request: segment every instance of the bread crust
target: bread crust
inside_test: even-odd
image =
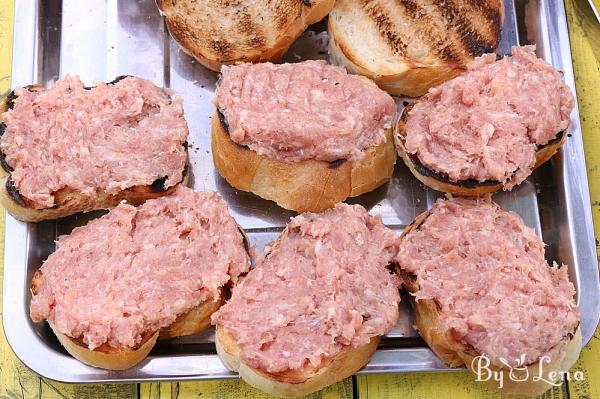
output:
[[[186,18],[180,4],[175,5],[171,0],[156,0],[157,5],[166,22],[168,30],[175,41],[180,45],[184,52],[198,60],[204,66],[214,71],[220,71],[222,66],[244,62],[259,63],[259,62],[276,61],[284,55],[292,44],[310,24],[316,23],[325,17],[333,7],[335,0],[311,0],[310,6],[300,5],[301,11],[298,17],[282,16],[281,21],[289,17],[293,20],[285,27],[276,26],[281,22],[264,20],[260,23],[269,25],[269,35],[274,35],[278,39],[271,45],[264,44],[256,45],[252,42],[263,35],[258,29],[252,28],[253,23],[240,24],[237,31],[233,29],[217,31],[211,29],[203,24],[191,24]],[[214,48],[209,48],[206,44],[218,36],[224,38],[222,43]],[[266,42],[269,38],[263,38],[260,42]],[[214,18],[224,18],[223,14]],[[265,3],[264,8],[269,6]]]
[[[401,72],[390,73],[371,71],[368,66],[361,62],[360,58],[344,45],[330,18],[328,23],[329,39],[329,45],[328,49],[331,63],[333,64],[345,67],[350,73],[363,75],[374,81],[381,89],[386,91],[390,94],[396,96],[418,97],[425,94],[429,89],[455,77],[466,70],[464,65],[432,65],[415,68],[406,65]]]
[[[386,128],[386,141],[366,150],[363,158],[358,161],[345,161],[338,165],[322,161],[308,160],[297,162],[285,162],[265,157],[246,147],[241,146],[233,142],[223,127],[217,113],[212,118],[211,129],[212,133],[211,144],[214,163],[220,174],[235,188],[253,193],[263,198],[274,201],[283,208],[299,212],[319,212],[332,207],[337,203],[350,197],[354,197],[373,190],[388,181],[392,174],[396,158],[392,130]]]
[[[479,182],[470,180],[464,181],[452,182],[444,176],[422,165],[417,157],[407,153],[405,148],[406,126],[407,115],[416,103],[412,103],[404,109],[401,116],[396,123],[394,138],[395,136],[398,154],[415,177],[425,185],[435,190],[459,196],[467,196],[471,197],[480,196],[493,193],[499,190],[503,189],[503,183],[492,181]],[[567,135],[563,132],[559,132],[556,138],[547,144],[539,147],[536,151],[536,162],[532,172],[539,167],[557,153],[564,143]],[[424,98],[419,101],[427,101]]]
[[[225,290],[221,289],[218,298],[214,301],[207,301],[191,309],[178,317],[174,323],[157,331],[150,331],[144,334],[142,341],[139,345],[133,348],[112,348],[106,343],[92,351],[84,344],[82,340],[71,337],[58,331],[50,320],[47,321],[59,341],[67,351],[72,356],[83,363],[91,366],[111,370],[126,370],[143,361],[155,345],[158,339],[163,340],[197,333],[209,327],[211,315],[225,303]],[[34,296],[38,292],[42,281],[42,272],[38,269],[32,278],[31,291]]]
[[[354,348],[348,345],[333,357],[325,360],[317,367],[309,366],[302,370],[291,370],[275,374],[250,367],[239,358],[241,350],[235,339],[222,328],[217,325],[215,340],[218,355],[226,367],[231,370],[239,373],[240,377],[249,384],[265,392],[282,397],[300,397],[322,389],[355,373],[367,363],[376,349],[381,337],[373,337],[367,344]]]
[[[499,391],[508,396],[534,396],[541,395],[552,387],[547,381],[555,381],[577,361],[582,345],[582,340],[581,331],[579,327],[545,354],[551,361],[540,366],[539,362],[527,365],[521,369],[508,370],[492,364],[487,367],[491,370],[502,374],[503,384],[502,389],[496,380],[492,379],[483,382],[488,386]],[[409,295],[409,299],[415,315],[415,325],[421,336],[432,350],[447,364],[451,367],[458,367],[464,365],[472,372],[477,375],[474,362],[479,354],[472,346],[463,344],[454,339],[451,334],[440,327],[440,309],[434,299],[423,299],[416,301],[413,295]],[[404,287],[412,294],[419,290],[419,286],[414,275],[401,270],[397,267],[397,272],[402,278]],[[400,240],[423,223],[430,214],[430,210],[421,214],[409,225],[405,229],[401,235]],[[552,372],[556,373],[556,378],[550,378]],[[522,378],[525,381],[514,381]]]
[[[16,219],[27,222],[36,222],[60,218],[72,215],[76,213],[112,208],[116,206],[122,201],[126,201],[134,206],[141,205],[147,200],[169,195],[175,191],[180,184],[187,185],[189,178],[187,162],[183,172],[182,180],[177,184],[166,189],[153,187],[153,185],[140,185],[127,188],[114,195],[101,191],[97,192],[93,197],[76,190],[64,189],[54,193],[55,199],[55,207],[43,209],[36,209],[28,205],[28,200],[20,196],[14,186],[9,172],[0,166],[0,204]],[[0,103],[0,115],[7,110],[7,102],[5,97]],[[43,87],[39,85],[32,85],[27,88],[33,91],[44,91]],[[189,152],[186,146],[186,154]]]
[[[394,31],[388,31],[391,27],[370,22],[369,18],[360,12],[358,3],[351,0],[339,0],[328,18],[329,49],[331,63],[345,67],[349,72],[366,76],[376,82],[378,86],[392,95],[401,96],[418,97],[424,95],[429,89],[455,77],[466,69],[466,63],[474,58],[472,51],[485,45],[477,41],[482,39],[476,35],[472,37],[467,34],[463,41],[453,42],[454,46],[461,47],[468,43],[465,53],[470,55],[463,59],[441,59],[435,53],[436,42],[429,43],[431,49],[427,57],[428,62],[417,62],[408,55],[396,56],[385,65],[378,61],[389,56],[385,53],[379,53],[373,46],[363,45],[361,51],[352,50],[359,45],[354,41],[364,40],[363,31],[379,30],[377,38],[386,50],[392,50],[384,39],[400,41],[399,46],[411,47],[411,42],[402,43],[401,35]],[[487,1],[490,14],[500,15],[498,26],[492,21],[485,27],[492,31],[498,30],[494,45],[487,50],[492,53],[499,43],[500,30],[504,20],[504,6],[502,1]],[[375,2],[374,10],[388,9],[386,2]],[[409,27],[413,24],[428,24],[426,19],[405,22]],[[450,30],[447,26],[439,34],[446,35]],[[466,26],[463,32],[473,32],[474,28]],[[431,25],[430,30],[440,29]],[[390,6],[389,15],[394,15]],[[419,57],[423,57],[422,53],[418,51]],[[367,40],[372,40],[369,35]]]

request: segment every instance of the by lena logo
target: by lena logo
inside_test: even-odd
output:
[[[585,377],[582,371],[576,371],[572,373],[569,371],[545,371],[545,369],[551,361],[550,357],[546,356],[542,356],[539,360],[536,367],[528,367],[525,363],[525,355],[523,354],[513,362],[509,362],[507,359],[500,357],[498,361],[502,362],[504,373],[496,367],[492,370],[491,361],[486,355],[481,355],[474,358],[471,363],[471,367],[476,376],[476,381],[495,381],[500,389],[504,388],[506,376],[510,381],[517,382],[521,382],[530,381],[537,382],[541,381],[553,386],[560,386],[565,380],[570,381],[583,381]]]

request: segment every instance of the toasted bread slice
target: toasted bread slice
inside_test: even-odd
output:
[[[386,141],[366,150],[363,158],[358,161],[336,161],[332,163],[314,160],[308,160],[297,162],[285,162],[260,155],[248,148],[239,145],[233,142],[225,130],[217,112],[212,119],[212,137],[211,144],[214,163],[220,174],[235,188],[253,193],[263,198],[274,201],[283,208],[299,212],[318,212],[333,207],[336,203],[371,191],[387,182],[392,175],[396,157],[391,129],[386,129]]]
[[[6,163],[4,155],[0,149],[0,203],[14,218],[28,222],[36,222],[64,217],[80,212],[87,212],[96,210],[113,208],[123,200],[135,206],[142,204],[147,200],[164,196],[173,193],[179,185],[187,186],[189,178],[187,164],[184,169],[182,180],[177,184],[166,189],[164,187],[164,178],[156,179],[151,185],[129,187],[115,195],[100,191],[96,192],[93,196],[87,195],[79,191],[70,189],[64,189],[54,193],[55,204],[52,208],[40,209],[33,208],[27,199],[20,195],[11,178],[11,167]],[[0,115],[12,106],[14,98],[14,92],[0,102]],[[44,91],[43,87],[39,85],[26,86],[29,91]],[[0,138],[4,132],[5,127],[0,117]],[[110,83],[116,83],[126,76],[120,76]],[[186,146],[184,151],[188,151]]]
[[[383,0],[368,1],[338,0],[329,16],[328,27],[330,40],[329,51],[332,62],[346,67],[349,71],[370,77],[383,89],[394,95],[417,97],[426,93],[428,89],[456,76],[464,70],[467,63],[478,56],[495,50],[498,45],[504,18],[503,0],[468,1],[460,0],[428,2],[424,1],[398,2]]]
[[[486,379],[484,374],[482,379],[491,389],[495,389],[508,396],[530,397],[540,395],[552,388],[550,381],[555,382],[561,377],[563,372],[568,371],[578,359],[582,344],[582,336],[579,327],[544,355],[550,360],[540,366],[539,362],[512,369],[500,368],[493,364],[486,365],[491,371],[502,375],[503,386],[499,387],[497,379]],[[440,308],[434,299],[421,299],[416,301],[413,295],[409,295],[411,305],[414,311],[416,328],[421,336],[432,350],[447,364],[451,367],[459,367],[463,365],[476,374],[477,360],[479,355],[473,347],[458,341],[449,334],[440,329]],[[404,288],[414,294],[420,290],[415,275],[396,268],[402,279]],[[401,239],[412,231],[417,230],[430,214],[430,210],[421,214],[409,225],[405,229],[401,235]]]
[[[281,57],[308,26],[324,18],[333,6],[335,0],[281,0],[276,2],[263,0],[251,2],[246,1],[236,2],[193,1],[185,0],[176,1],[166,0],[157,0],[158,7],[165,18],[168,29],[171,35],[181,46],[183,50],[211,70],[220,71],[222,65],[244,62],[258,62],[275,61]]]
[[[91,350],[79,339],[70,337],[58,331],[52,322],[48,321],[48,323],[64,348],[76,359],[88,365],[100,368],[114,370],[122,370],[129,369],[145,359],[156,343],[158,339],[167,339],[194,334],[210,327],[210,316],[226,301],[223,289],[217,300],[204,303],[179,316],[174,323],[158,331],[150,331],[145,334],[142,343],[134,348],[127,348],[115,349],[106,344]],[[42,279],[42,274],[39,269],[32,278],[31,291],[33,295],[37,295]]]
[[[322,359],[321,363],[315,366],[308,362],[303,368],[272,373],[260,368],[255,368],[244,362],[241,356],[242,349],[235,337],[217,320],[216,324],[215,345],[220,359],[227,368],[238,373],[245,382],[269,394],[282,397],[302,397],[322,389],[354,374],[367,364],[376,350],[383,335],[372,335],[367,343],[359,346],[344,345],[339,352]],[[282,241],[292,234],[288,225],[277,239],[268,245],[267,251],[264,255],[266,260],[275,253],[281,251]],[[369,290],[381,296],[384,288],[378,287],[382,289]],[[389,263],[386,273],[392,271],[394,263]],[[265,265],[259,264],[251,273],[255,272]],[[296,273],[303,274],[307,271],[296,268]],[[352,278],[357,279],[361,275],[357,271]],[[263,281],[268,280],[267,275],[262,276]],[[370,317],[376,318],[377,313],[373,313]],[[288,285],[288,289],[293,293],[293,288]],[[285,275],[277,277],[285,280]],[[360,312],[360,304],[355,310]],[[305,235],[317,235],[309,232]],[[321,224],[321,231],[326,230]],[[364,242],[369,240],[363,236]],[[234,299],[236,294],[235,289],[233,293]],[[299,263],[306,263],[305,259]],[[299,334],[298,339],[303,337]],[[286,309],[283,307],[276,309]]]
[[[289,371],[275,374],[252,368],[240,360],[240,349],[234,338],[217,326],[215,341],[217,352],[221,360],[228,369],[239,373],[240,377],[249,384],[265,392],[282,397],[301,397],[324,388],[329,385],[352,375],[367,363],[376,349],[381,337],[374,337],[366,344],[355,348],[347,346],[334,357],[322,362],[318,367],[308,367],[300,371]]]
[[[220,259],[215,257],[204,259],[203,264],[211,265],[200,274],[196,274],[196,278],[200,276],[208,281],[215,276],[217,280],[212,281],[222,281],[215,287],[216,291],[208,297],[200,297],[200,303],[196,302],[187,302],[186,306],[182,308],[181,306],[169,307],[174,300],[181,300],[185,302],[185,293],[189,292],[189,288],[178,291],[182,296],[173,295],[170,301],[164,298],[165,290],[161,291],[160,283],[161,279],[171,280],[175,278],[170,274],[164,275],[166,266],[161,262],[154,265],[158,266],[159,275],[154,274],[154,278],[150,277],[145,273],[141,274],[142,269],[137,269],[135,274],[149,282],[147,291],[140,291],[134,298],[140,298],[144,297],[149,298],[158,306],[154,308],[154,314],[166,315],[170,312],[184,312],[179,314],[171,314],[176,317],[170,324],[165,326],[163,321],[158,324],[147,323],[143,328],[135,332],[141,337],[141,342],[134,347],[130,347],[126,344],[115,346],[111,346],[111,341],[105,340],[96,342],[100,345],[91,350],[88,346],[89,341],[84,342],[84,334],[77,336],[68,335],[70,330],[66,330],[63,323],[65,319],[60,319],[60,316],[55,317],[51,316],[50,308],[53,306],[47,301],[48,307],[45,307],[43,318],[38,319],[32,318],[36,321],[47,321],[60,342],[71,355],[83,363],[96,367],[112,370],[124,370],[133,367],[144,359],[152,349],[158,340],[162,340],[195,334],[208,328],[211,324],[211,317],[225,302],[226,298],[230,295],[230,291],[235,282],[234,278],[241,278],[247,271],[250,266],[250,261],[253,254],[253,249],[250,245],[246,234],[242,228],[228,215],[227,216],[233,225],[229,225],[230,232],[234,232],[241,235],[241,240],[237,242],[237,237],[230,236],[228,240],[222,239],[216,229],[216,223],[210,223],[212,227],[203,227],[208,230],[210,228],[210,235],[204,236],[213,241],[213,244],[221,249],[224,242],[233,245],[242,245],[235,250],[243,259],[246,265],[237,264],[236,259],[223,254],[220,260],[214,262],[221,262],[221,267],[226,267],[226,274],[228,272],[230,279],[225,282],[219,274],[211,277],[212,270],[215,265],[210,259]],[[52,280],[52,272],[45,276],[44,273],[44,267],[49,263],[45,263],[45,265],[36,271],[33,276],[30,288],[32,296],[32,308],[34,300],[37,296],[49,291],[60,292],[61,288],[57,287],[56,280]],[[130,317],[126,315],[133,306],[121,309],[123,313],[120,313],[117,309],[117,319],[115,325],[115,320],[107,316],[110,311],[124,303],[132,303],[131,298],[128,300],[120,296],[117,301],[103,308],[105,311],[99,314],[98,320],[107,321],[110,330],[112,324],[113,331],[127,331],[127,326],[122,322]],[[199,209],[193,210],[189,212],[186,222],[176,222],[176,226],[180,228],[182,224],[189,223],[179,230],[181,236],[177,233],[172,235],[176,240],[180,240],[184,248],[198,243],[189,240],[189,234],[192,234],[189,222],[195,227],[209,223],[209,219],[198,216],[194,211],[203,212]],[[82,311],[90,310],[90,307],[82,306],[81,300],[89,300],[90,296],[89,290],[85,289],[80,289],[78,299],[71,303],[77,314]],[[152,215],[161,218],[158,222],[153,224],[153,228],[167,224],[164,218],[164,214],[171,214],[168,217],[174,218],[182,214],[173,210],[166,210],[170,208],[162,208],[162,213],[155,210],[150,211]],[[104,288],[113,287],[117,283],[110,277],[108,281],[103,277],[99,278],[85,272],[82,277],[86,281],[104,281]],[[106,243],[112,239],[108,238],[108,241],[104,242],[100,246],[96,245],[96,249],[100,250],[100,253],[104,254],[103,249],[108,253],[114,248],[107,248]],[[144,316],[128,326],[138,326],[141,319],[146,323],[151,316],[146,313]],[[69,260],[67,264],[70,273],[80,262],[77,260],[73,261]],[[186,188],[180,188],[175,195],[186,195],[193,190]],[[185,265],[192,267],[189,263],[176,263],[176,268],[189,269]],[[131,219],[131,226],[134,230],[142,225],[139,221],[135,223],[134,219]],[[77,285],[71,279],[63,288],[69,289]],[[93,325],[94,317],[84,318],[83,323]],[[133,262],[127,265],[125,271],[118,276],[121,278],[128,272]],[[131,290],[131,280],[126,280],[126,292]],[[60,282],[64,276],[65,283],[69,278],[62,272],[59,277]],[[194,281],[193,274],[186,274],[186,280]],[[195,291],[199,290],[201,286],[191,284],[185,287],[194,287]],[[163,239],[160,249],[164,253],[166,247]],[[101,260],[94,263],[95,269],[99,269]],[[115,268],[114,258],[109,263],[109,267]],[[128,253],[141,253],[139,248],[136,251],[130,249]],[[207,204],[214,197],[204,197]],[[158,293],[163,292],[162,296],[152,296],[154,292]],[[185,197],[179,197],[178,203],[185,201]],[[153,245],[145,245],[144,248],[157,248]],[[155,229],[149,236],[153,236],[157,233]],[[221,198],[219,201],[226,207],[225,203]],[[172,284],[169,289],[177,290]],[[97,240],[90,239],[92,243],[97,243]],[[196,254],[202,254],[206,252],[196,252]],[[152,308],[153,304],[144,309]],[[130,341],[115,341],[118,342],[132,342]],[[147,202],[143,207],[149,205]],[[108,246],[112,246],[112,241]],[[78,244],[77,248],[82,248]],[[105,290],[103,295],[107,295]],[[70,296],[72,301],[74,296]],[[56,299],[52,303],[56,304]],[[213,240],[217,237],[217,241]]]
[[[207,329],[211,324],[211,315],[219,309],[225,302],[228,289],[221,289],[219,297],[215,300],[203,303],[178,317],[174,323],[157,331],[149,332],[145,335],[141,344],[134,348],[116,349],[105,344],[98,348],[91,350],[79,339],[72,338],[58,331],[52,322],[48,321],[48,323],[61,344],[73,357],[85,364],[95,367],[112,370],[125,370],[131,368],[145,359],[158,340],[170,339],[195,334]],[[39,290],[42,273],[38,269],[32,278],[31,291],[32,295],[36,295]],[[245,250],[252,256],[252,251],[245,231],[239,226],[239,230],[243,237]]]
[[[395,127],[395,135],[398,153],[415,177],[425,185],[435,190],[455,195],[464,196],[481,196],[487,194],[493,193],[503,188],[502,182],[490,180],[482,182],[472,179],[453,182],[448,177],[425,166],[419,161],[418,157],[407,153],[404,146],[404,139],[406,136],[406,122],[407,116],[415,103],[412,103],[405,108]],[[563,132],[558,132],[556,138],[545,145],[538,147],[536,153],[536,162],[533,170],[535,170],[557,153],[564,143],[567,135]]]

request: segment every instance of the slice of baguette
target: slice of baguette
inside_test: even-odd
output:
[[[492,389],[495,389],[508,396],[534,396],[541,395],[552,387],[549,381],[555,382],[561,377],[563,372],[568,371],[578,359],[582,344],[581,330],[579,326],[573,333],[565,337],[561,343],[551,349],[544,355],[551,359],[540,366],[539,362],[511,370],[493,365],[488,366],[491,371],[502,375],[503,386],[499,387],[498,381],[492,378],[486,381],[486,371],[482,372],[482,381]],[[478,353],[473,347],[459,342],[440,328],[440,309],[434,299],[422,299],[415,302],[414,295],[409,295],[411,305],[414,311],[416,328],[421,336],[432,350],[447,364],[451,367],[458,367],[464,365],[476,375],[477,359]],[[397,268],[397,272],[401,277],[405,288],[413,294],[420,290],[415,276]],[[403,232],[400,239],[419,227],[429,217],[430,211],[426,211],[418,216]]]
[[[333,6],[335,0],[282,0],[274,1],[262,0],[250,2],[245,1],[237,2],[218,2],[206,0],[197,1],[185,0],[174,1],[168,0],[157,0],[158,9],[165,18],[167,27],[172,37],[177,41],[184,51],[198,60],[201,64],[214,71],[220,71],[223,65],[245,62],[255,63],[278,60],[309,25],[318,22],[326,16]]]
[[[396,145],[400,156],[415,177],[425,185],[435,190],[459,196],[480,196],[501,190],[503,186],[502,182],[492,180],[481,182],[472,179],[453,182],[448,177],[425,166],[420,162],[417,156],[407,153],[404,145],[406,134],[406,122],[408,114],[416,103],[412,103],[405,108],[402,113],[396,124],[395,131]],[[536,162],[533,170],[535,170],[557,153],[564,143],[567,135],[563,132],[559,132],[555,139],[546,144],[537,148],[536,155]],[[427,101],[424,98],[419,101]]]
[[[396,157],[391,129],[386,129],[386,141],[366,150],[363,158],[358,161],[328,162],[313,160],[308,160],[297,162],[285,162],[265,157],[246,147],[239,145],[232,141],[217,113],[213,116],[211,125],[212,135],[211,144],[214,163],[220,174],[235,188],[253,193],[263,198],[274,201],[283,208],[299,212],[318,212],[330,208],[349,197],[354,197],[371,191],[387,182],[392,175]]]
[[[212,314],[218,310],[225,302],[227,290],[221,289],[219,296],[213,301],[205,302],[179,316],[174,323],[157,331],[149,331],[144,335],[141,343],[134,348],[113,348],[106,344],[91,350],[79,339],[68,336],[58,331],[49,319],[48,323],[61,344],[76,359],[88,365],[109,370],[125,370],[131,368],[145,359],[158,340],[168,339],[195,334],[208,328],[211,323],[210,319]],[[42,281],[42,272],[38,269],[32,278],[31,291],[32,295],[37,295]],[[243,232],[244,239],[248,239]]]
[[[0,154],[1,165],[0,172],[0,204],[14,217],[19,220],[29,222],[36,222],[55,219],[72,215],[76,213],[96,210],[113,208],[123,200],[135,206],[140,205],[147,200],[164,196],[173,193],[180,184],[187,185],[189,178],[187,164],[183,172],[183,178],[179,183],[166,189],[163,185],[163,179],[158,179],[150,185],[134,186],[121,191],[115,195],[99,191],[93,197],[76,190],[64,189],[54,193],[55,199],[55,206],[51,208],[37,209],[31,207],[26,198],[20,195],[11,178],[10,169],[4,159],[4,154]],[[0,102],[0,115],[7,110],[14,97],[13,92]],[[31,85],[26,88],[31,91],[44,91],[43,87],[39,85]],[[124,77],[117,77],[112,83],[119,81]]]
[[[332,63],[344,66],[351,72],[368,76],[390,94],[417,97],[426,93],[428,89],[456,76],[464,70],[467,63],[483,53],[492,52],[497,48],[504,19],[503,0],[488,0],[476,2],[460,0],[427,2],[420,0],[409,2],[338,0],[328,18],[329,50]]]
[[[381,337],[374,337],[367,344],[354,348],[349,345],[333,357],[325,360],[317,367],[307,367],[300,371],[290,371],[274,374],[250,367],[240,359],[240,349],[235,339],[217,325],[215,342],[218,355],[227,368],[238,373],[243,380],[254,387],[270,394],[282,397],[298,397],[307,395],[352,375],[367,363],[376,349]]]

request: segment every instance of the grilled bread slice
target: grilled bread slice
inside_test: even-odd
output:
[[[158,339],[167,339],[194,334],[210,327],[210,316],[225,303],[224,289],[215,301],[205,302],[178,317],[174,323],[158,331],[150,332],[145,334],[141,343],[134,348],[116,349],[105,344],[91,351],[80,338],[72,338],[60,332],[52,322],[48,321],[48,323],[61,344],[73,357],[85,364],[95,367],[112,370],[127,370],[144,360],[155,345]],[[42,280],[42,273],[38,270],[33,276],[31,288],[32,295],[36,295],[39,291]]]
[[[187,186],[189,177],[187,164],[182,171],[182,180],[177,184],[165,189],[164,184],[166,179],[162,177],[157,179],[150,185],[138,185],[127,188],[116,194],[111,194],[98,190],[92,197],[77,190],[66,188],[53,193],[56,204],[52,208],[36,209],[29,200],[20,194],[11,177],[12,168],[6,161],[4,153],[0,150],[0,203],[16,219],[29,222],[36,222],[55,219],[71,215],[80,212],[87,212],[95,210],[112,208],[122,201],[126,201],[133,205],[139,205],[150,199],[172,194],[180,185]],[[0,140],[5,131],[6,126],[2,120],[1,114],[13,107],[13,101],[17,98],[14,91],[0,102]],[[25,87],[29,91],[42,92],[46,89],[39,85],[32,85]],[[120,76],[108,84],[114,84],[128,76]],[[187,143],[183,143],[186,154],[188,150]]]
[[[397,281],[386,283],[395,264],[385,264],[393,258],[396,248],[397,236],[377,219],[368,215],[365,209],[357,205],[338,204],[334,209],[318,214],[303,214],[293,219],[279,237],[267,247],[265,257],[259,257],[255,268],[251,270],[242,282],[234,287],[230,301],[213,316],[213,322],[216,326],[215,344],[219,357],[227,368],[238,373],[249,384],[269,394],[284,397],[303,397],[350,376],[367,364],[382,338],[397,323],[399,297]],[[347,323],[348,317],[352,318],[352,326],[341,336],[340,323]],[[286,358],[293,364],[303,363],[301,367],[281,367],[281,361],[286,362]],[[358,334],[366,334],[359,343],[351,344],[350,340]],[[339,343],[338,350],[332,351],[327,343],[332,341]],[[355,266],[348,266],[347,256],[352,258]],[[248,327],[256,332],[246,334]],[[367,274],[371,276],[370,281],[364,281]],[[349,254],[353,247],[357,252]],[[260,348],[258,355],[253,351]],[[324,269],[324,259],[328,260]],[[298,346],[295,342],[305,342]]]
[[[482,360],[481,365],[484,368],[480,371],[485,384],[507,396],[531,397],[540,395],[552,388],[549,382],[556,382],[564,372],[569,370],[578,359],[582,345],[582,336],[579,324],[572,332],[566,334],[560,342],[541,356],[543,364],[539,361],[531,364],[522,364],[518,367],[510,368],[505,366],[499,367],[495,364]],[[447,364],[451,367],[465,366],[476,375],[480,358],[477,350],[471,345],[463,341],[459,341],[453,333],[443,326],[440,302],[434,298],[423,298],[415,299],[418,292],[421,288],[415,274],[402,269],[398,265],[397,272],[403,283],[403,287],[410,292],[409,299],[415,315],[415,325],[420,335],[434,352]],[[400,248],[410,235],[419,231],[425,222],[432,214],[432,210],[428,210],[417,216],[414,221],[405,228],[400,237]],[[496,378],[485,380],[486,375],[485,366],[502,380],[504,385],[500,386]],[[448,247],[443,250],[448,261],[452,262],[452,250]],[[432,252],[436,253],[439,242],[430,242]],[[445,243],[439,245],[450,245],[450,237]],[[464,291],[469,293],[469,287],[465,286]],[[482,295],[489,293],[486,288]],[[476,317],[472,317],[475,323]],[[535,295],[530,293],[531,298]]]
[[[408,114],[413,107],[415,103],[412,103],[405,108],[402,113],[396,124],[395,135],[398,153],[415,177],[425,185],[435,190],[454,195],[475,197],[493,193],[503,189],[504,185],[502,182],[491,180],[482,182],[472,179],[457,181],[452,181],[446,176],[427,167],[420,162],[417,156],[407,153],[404,146],[404,140],[406,136],[406,121]],[[555,155],[565,142],[567,135],[565,132],[559,132],[555,138],[546,144],[537,148],[536,153],[536,161],[533,170],[535,170]],[[424,97],[422,100],[427,101]]]
[[[371,191],[387,182],[391,177],[396,159],[392,129],[385,129],[386,140],[377,145],[366,150],[363,158],[357,161],[347,160],[329,162],[314,160],[307,160],[296,162],[286,162],[261,155],[247,147],[238,145],[230,137],[217,113],[213,116],[211,127],[212,132],[211,143],[214,164],[221,175],[235,188],[253,193],[263,198],[274,201],[281,207],[298,212],[319,212],[332,207],[339,202]]]
[[[141,362],[159,340],[195,334],[209,327],[211,315],[221,307],[237,279],[249,270],[252,253],[246,234],[227,213],[225,202],[217,196],[193,193],[190,188],[179,188],[173,199],[167,198],[147,202],[141,206],[142,218],[122,219],[112,225],[106,218],[119,216],[111,213],[75,230],[70,237],[61,237],[57,251],[62,251],[59,258],[55,253],[34,274],[31,285],[32,300],[31,314],[34,321],[40,321],[41,313],[61,343],[72,356],[85,364],[111,370],[125,370]],[[140,342],[134,347],[113,345],[109,339],[91,350],[84,340],[84,333],[66,333],[63,331],[84,331],[87,337],[93,339],[97,333],[107,334],[107,327],[116,336],[123,338],[141,323]],[[210,289],[213,293],[195,307],[187,308],[173,302],[189,300],[191,295],[204,289]],[[135,294],[127,297],[129,288],[115,301],[102,302],[101,298],[110,296],[116,285],[125,286],[135,284]],[[171,323],[156,330],[156,318],[160,319],[178,309],[185,310]],[[120,244],[132,248],[136,256],[147,256],[142,262],[121,254]],[[169,265],[166,259],[177,257],[183,247],[191,247],[187,260],[176,260]],[[98,270],[103,281],[98,282],[98,291],[83,288],[91,281],[99,280]],[[219,249],[219,253],[198,249],[203,245],[210,246],[210,239]],[[77,315],[87,311],[89,317],[63,317],[74,309]],[[90,243],[74,244],[69,240],[80,240],[90,236]],[[61,267],[60,262],[69,266],[69,270],[57,273],[55,267]],[[115,236],[91,238],[96,234],[104,234],[108,229]],[[145,229],[148,234],[135,235],[136,230]],[[74,325],[84,325],[83,330],[71,329]],[[146,282],[133,283],[132,279],[143,278]],[[122,205],[111,212],[125,212]],[[228,273],[228,280],[223,279],[222,272]],[[87,299],[92,300],[91,304],[81,303]],[[147,268],[149,259],[155,265]],[[170,267],[168,275],[164,274],[165,269]],[[122,258],[129,258],[129,265]],[[61,286],[63,278],[67,283]],[[170,293],[173,297],[165,300]],[[196,280],[200,275],[204,280]]]
[[[261,0],[252,2],[247,0],[226,2],[205,0],[198,1],[184,0],[157,0],[157,4],[161,12],[165,17],[168,29],[172,37],[181,45],[182,49],[208,68],[218,72],[221,66],[243,62],[258,62],[275,61],[281,57],[308,26],[324,18],[333,6],[335,0],[285,0],[273,1]]]
[[[329,51],[332,62],[346,67],[349,71],[370,77],[383,89],[394,95],[417,97],[426,93],[428,89],[454,77],[463,71],[467,63],[477,56],[494,51],[498,45],[504,18],[503,0],[474,1],[470,0],[432,1],[338,0],[329,16],[328,25],[330,40]]]

